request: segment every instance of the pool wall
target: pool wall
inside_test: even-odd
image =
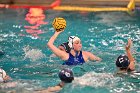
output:
[[[65,5],[76,6],[88,6],[92,7],[90,6],[94,7],[93,6],[95,7],[98,6],[96,7],[101,6],[127,6],[127,4],[128,4],[130,0],[82,0],[82,3],[81,0],[61,0],[61,5]],[[58,1],[56,0],[0,0],[1,5],[2,4],[6,4],[21,5],[34,5],[47,6],[54,2],[54,1]],[[140,0],[135,0],[136,4],[136,7],[140,7]]]

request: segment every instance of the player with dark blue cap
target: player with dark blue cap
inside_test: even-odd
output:
[[[59,77],[61,81],[59,84],[53,87],[48,87],[48,89],[43,90],[39,90],[39,93],[41,92],[42,93],[54,93],[55,91],[55,93],[60,91],[65,85],[67,83],[71,83],[74,79],[73,73],[71,69],[67,68],[65,68],[61,70],[58,75],[59,75]]]
[[[121,55],[117,58],[116,65],[117,67],[122,68],[127,68],[129,66],[130,62],[127,56],[125,55]]]
[[[132,43],[131,39],[128,39],[128,42],[126,46],[125,45],[126,55],[121,55],[117,58],[116,63],[116,65],[119,69],[118,73],[120,73],[133,72],[135,69],[135,60],[132,55],[130,48],[132,44]]]
[[[74,79],[73,73],[71,69],[67,68],[63,69],[59,72],[59,77],[61,81],[67,83],[71,83]]]

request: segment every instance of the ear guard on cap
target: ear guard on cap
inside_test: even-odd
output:
[[[121,55],[117,58],[116,65],[118,67],[123,68],[127,68],[129,66],[130,62],[127,56],[125,55]]]
[[[79,40],[81,39],[75,36],[70,36],[68,39],[69,44],[68,42],[68,44],[71,49],[73,48],[73,42],[77,41],[75,40]]]
[[[4,78],[6,76],[6,72],[2,69],[0,69],[0,77]]]
[[[0,82],[3,82],[5,80],[3,79],[6,75],[6,72],[2,69],[0,69]]]
[[[65,50],[68,54],[70,52],[70,48],[68,44],[68,42],[64,43],[63,42],[60,46],[64,47]]]
[[[74,40],[75,36],[70,36],[68,39],[69,44],[68,42],[68,44],[70,48],[73,48],[73,38]]]

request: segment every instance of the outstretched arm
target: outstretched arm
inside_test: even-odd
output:
[[[34,93],[54,93],[58,92],[62,89],[65,84],[64,82],[60,82],[59,84],[53,87],[48,87],[48,88],[43,90],[39,90],[36,92]]]
[[[54,93],[60,91],[62,88],[59,86],[56,86],[52,87],[47,88],[49,89],[40,90],[34,93]]]
[[[89,58],[89,60],[94,61],[101,61],[102,59],[100,57],[96,56],[93,54],[89,52],[87,52],[87,54]]]
[[[128,39],[128,42],[126,46],[125,45],[126,52],[130,62],[129,68],[132,70],[135,70],[135,62],[134,64],[135,60],[134,57],[133,57],[130,49],[132,45],[132,43],[131,39]]]
[[[59,57],[63,60],[66,60],[68,55],[67,53],[61,50],[54,45],[54,42],[58,36],[62,31],[57,32],[56,30],[53,36],[52,36],[47,44],[47,45],[52,51],[55,55]]]

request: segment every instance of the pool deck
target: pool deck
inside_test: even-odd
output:
[[[61,5],[64,6],[64,5],[69,6],[79,6],[88,7],[86,6],[91,7],[98,7],[98,6],[102,7],[105,6],[103,7],[114,6],[120,6],[124,7],[122,6],[127,6],[127,4],[128,4],[130,0],[61,0]],[[3,4],[19,5],[20,6],[25,5],[34,6],[32,5],[44,6],[48,6],[55,1],[57,0],[0,0],[0,3]],[[140,7],[140,0],[135,0],[136,6],[136,7]]]

